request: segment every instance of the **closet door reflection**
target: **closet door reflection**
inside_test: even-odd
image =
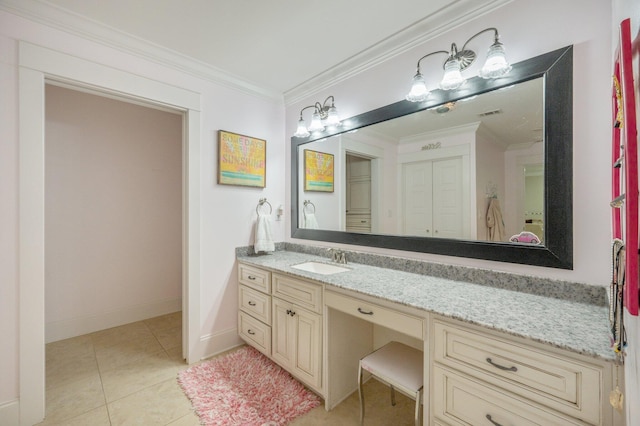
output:
[[[465,218],[470,217],[463,204],[462,157],[455,157],[443,159],[403,164],[403,186],[402,190],[403,198],[403,231],[405,235],[446,238],[468,238],[468,232],[469,226],[464,226]]]
[[[371,213],[371,161],[370,159],[347,153],[346,158],[346,232],[370,233],[372,220]]]

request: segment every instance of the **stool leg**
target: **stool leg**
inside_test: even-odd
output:
[[[395,394],[395,390],[393,386],[394,385],[390,385],[391,402],[392,406],[395,406],[396,404]]]
[[[416,399],[415,418],[415,426],[420,426],[420,418],[421,398],[421,392],[419,389],[416,393]]]
[[[360,425],[362,426],[364,422],[364,409],[365,411],[364,403],[364,399],[362,385],[362,379],[363,375],[362,368],[361,364],[359,362],[358,377],[358,388],[360,407]]]

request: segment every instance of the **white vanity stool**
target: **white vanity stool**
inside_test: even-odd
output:
[[[358,382],[358,387],[360,403],[360,424],[364,423],[364,400],[362,386],[363,370],[367,371],[391,388],[391,403],[395,405],[395,389],[416,400],[415,417],[415,425],[419,426],[420,418],[421,398],[423,386],[423,367],[424,359],[423,352],[401,343],[393,341],[366,356],[359,361]]]

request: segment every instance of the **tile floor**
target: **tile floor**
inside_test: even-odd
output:
[[[52,343],[46,345],[46,419],[38,425],[76,425],[80,426],[151,425],[196,426],[200,424],[198,418],[193,412],[190,403],[177,383],[177,372],[188,367],[181,358],[181,312],[159,317]],[[414,402],[398,393],[396,407],[390,406],[388,388],[371,379],[364,387],[367,404],[366,425],[412,425]],[[329,413],[321,406],[294,421],[291,426],[334,425],[357,425],[359,413],[358,397],[356,392]]]

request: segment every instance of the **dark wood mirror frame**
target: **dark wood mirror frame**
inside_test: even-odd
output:
[[[573,182],[572,160],[573,138],[573,47],[569,46],[515,64],[508,76],[494,80],[487,80],[477,77],[469,79],[461,90],[449,91],[435,90],[427,101],[415,103],[403,100],[350,118],[337,132],[325,132],[305,138],[292,137],[291,164],[291,234],[293,238],[436,254],[567,269],[573,269],[573,231],[572,210]],[[298,147],[303,144],[399,117],[443,104],[540,77],[544,77],[544,208],[545,232],[544,245],[534,245],[511,243],[355,233],[327,230],[302,229],[298,227],[299,196]]]

